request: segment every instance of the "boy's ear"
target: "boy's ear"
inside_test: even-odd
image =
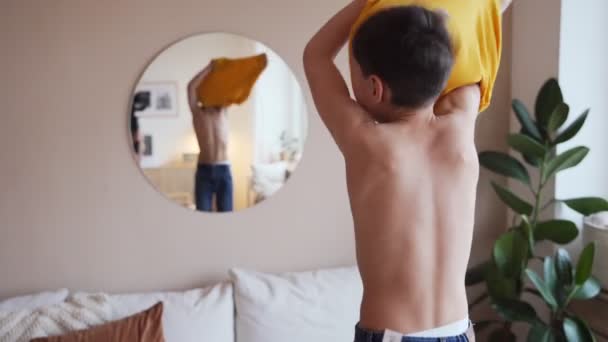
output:
[[[377,76],[375,75],[371,75],[369,79],[370,79],[371,92],[370,92],[372,96],[371,96],[375,103],[381,103],[383,99],[385,96],[386,88],[383,81]]]

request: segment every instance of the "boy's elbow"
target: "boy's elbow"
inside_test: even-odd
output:
[[[308,43],[304,49],[303,54],[303,61],[305,68],[312,64],[312,63],[314,59],[314,47],[310,44],[312,43]]]
[[[305,71],[308,75],[311,71],[319,69],[321,65],[325,65],[329,62],[332,62],[332,58],[328,55],[311,41],[305,48],[303,54],[303,62]]]
[[[309,43],[305,48],[303,54],[302,59],[303,57],[303,63],[305,74],[308,76],[306,77],[310,76],[311,71],[317,63],[318,59],[317,60],[317,55],[315,51],[313,46]]]

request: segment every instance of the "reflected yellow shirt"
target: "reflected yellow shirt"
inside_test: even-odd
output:
[[[237,59],[220,58],[212,60],[212,66],[211,70],[201,83],[197,91],[199,101],[206,107],[226,107],[236,104],[241,104],[247,100],[256,82],[267,66],[267,57],[265,53],[260,55]]]
[[[447,24],[452,39],[455,56],[455,63],[443,95],[459,87],[479,83],[481,92],[480,112],[484,111],[490,104],[493,90],[500,63],[502,44],[502,20],[500,4],[500,0],[369,0],[368,4],[355,24],[352,31],[351,38],[362,23],[374,14],[384,9],[400,6],[415,5],[431,10],[442,9],[446,11],[449,16]]]

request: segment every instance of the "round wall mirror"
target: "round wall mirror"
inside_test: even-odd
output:
[[[178,42],[159,54],[145,71],[134,89],[130,111],[131,149],[140,168],[151,184],[169,199],[187,208],[204,212],[230,212],[245,209],[267,199],[284,186],[300,161],[307,130],[307,109],[299,83],[285,62],[264,44],[244,37],[223,33],[210,33],[191,37]]]

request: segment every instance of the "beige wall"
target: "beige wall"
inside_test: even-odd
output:
[[[137,79],[153,56],[176,40],[197,32],[221,30],[258,38],[283,56],[302,81],[300,54],[305,41],[330,14],[344,4],[343,0],[322,1],[228,0],[211,2],[196,0],[67,1],[3,0],[0,4],[0,118],[0,298],[47,288],[67,286],[74,289],[102,289],[112,291],[133,291],[159,289],[177,289],[200,285],[224,278],[227,268],[236,265],[268,271],[297,270],[354,263],[354,247],[351,219],[347,204],[342,160],[316,115],[311,115],[309,138],[302,163],[288,185],[271,199],[252,209],[235,214],[211,216],[188,211],[170,203],[152,189],[140,173],[129,152],[126,127],[129,97]],[[496,91],[494,108],[479,119],[478,140],[479,148],[505,148],[501,140],[508,130],[509,74],[508,50]],[[482,172],[474,258],[487,255],[490,239],[502,228],[505,213],[488,186],[486,174]],[[346,64],[343,55],[339,61],[345,70]]]

